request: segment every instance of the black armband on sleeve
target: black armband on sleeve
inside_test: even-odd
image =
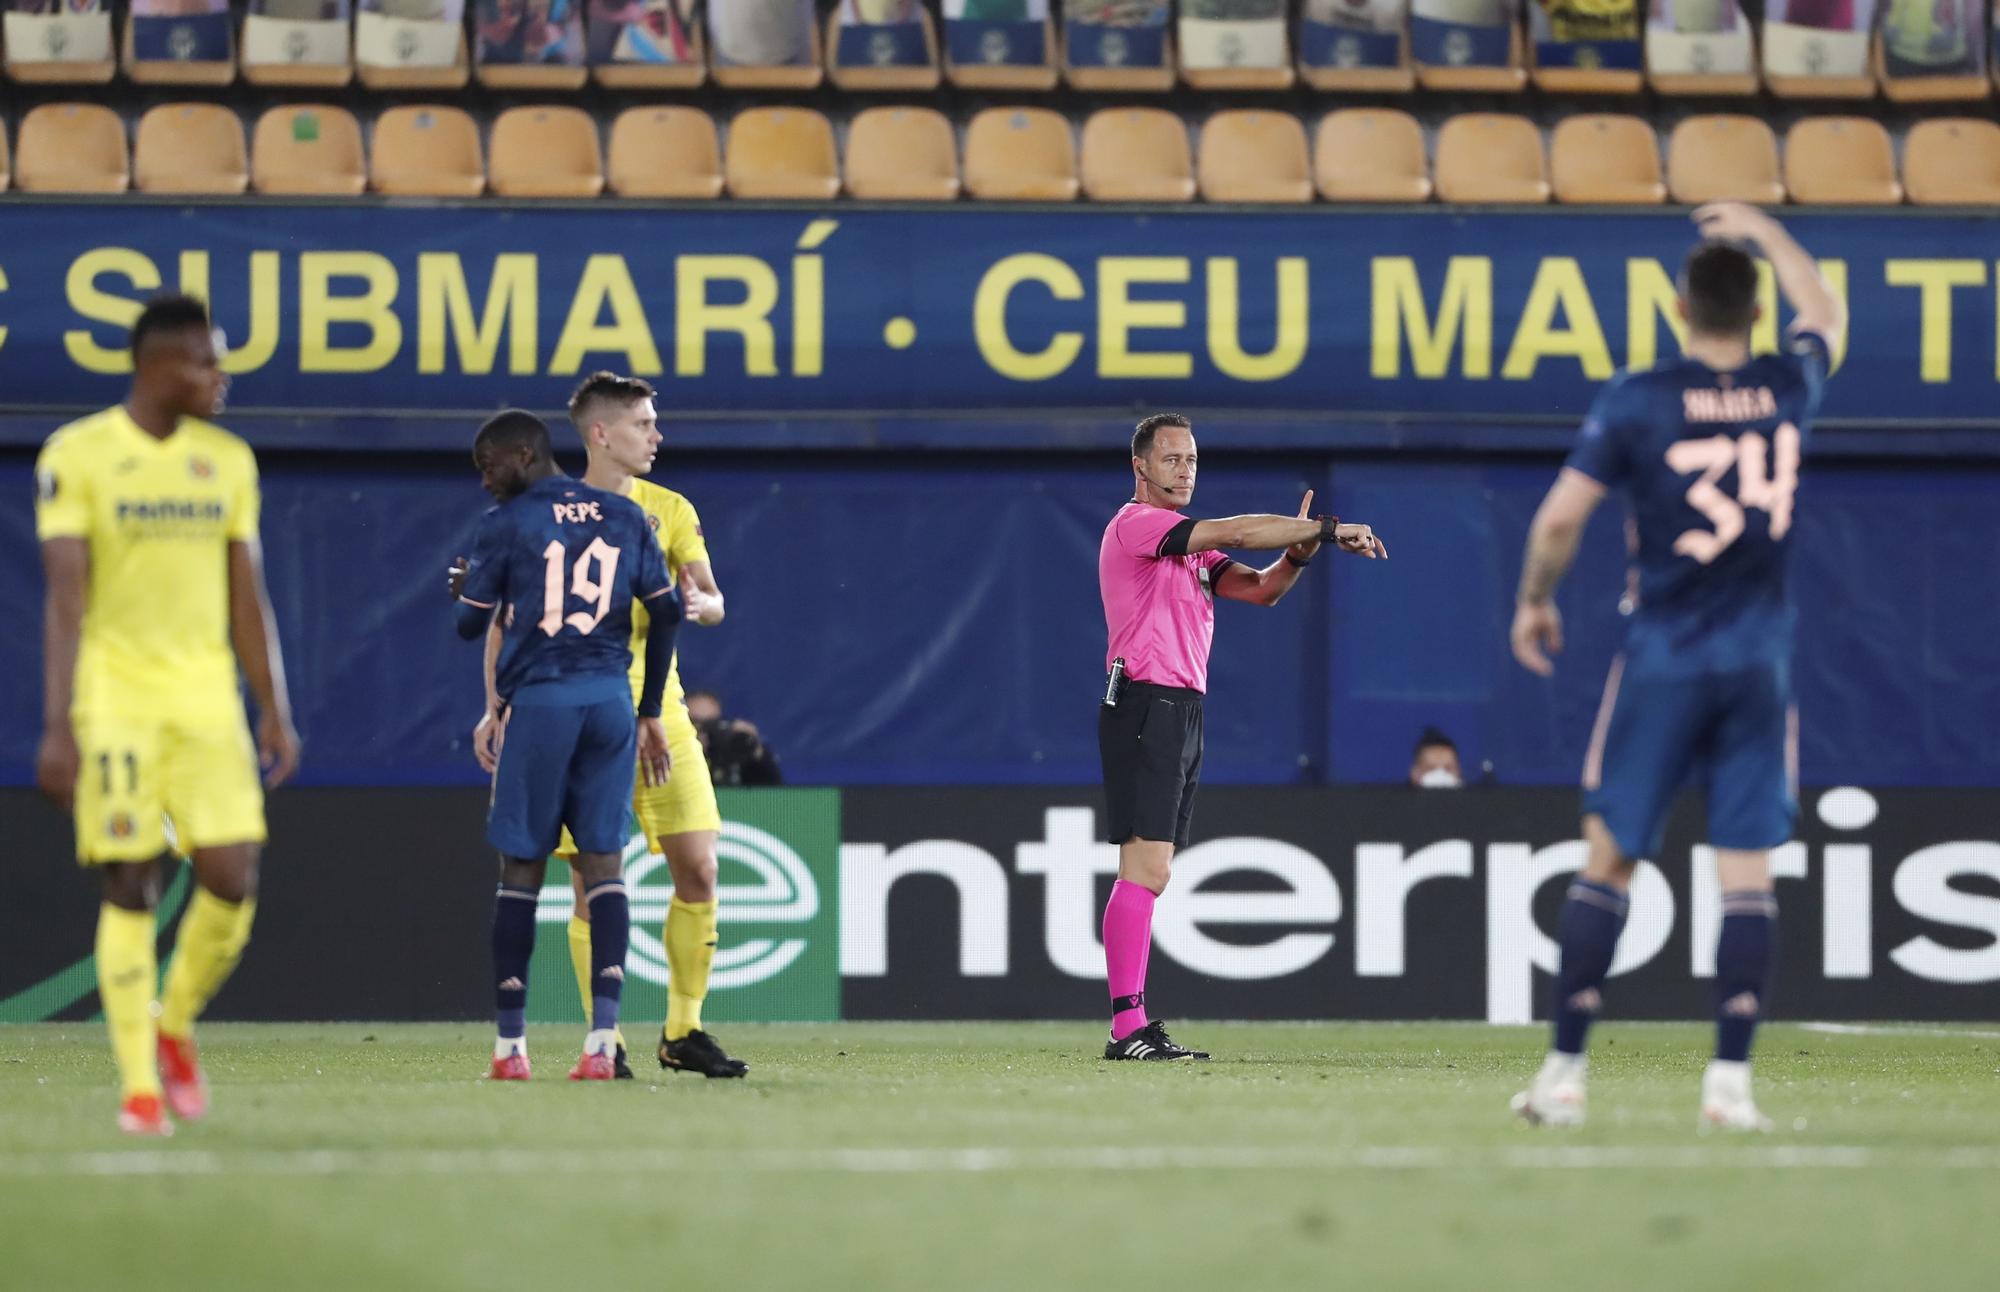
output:
[[[1190,518],[1180,521],[1162,537],[1155,556],[1162,557],[1187,555],[1190,541],[1197,522]]]

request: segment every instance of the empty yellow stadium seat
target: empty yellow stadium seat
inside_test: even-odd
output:
[[[1436,161],[1436,186],[1440,197],[1449,202],[1518,204],[1548,202],[1551,193],[1541,132],[1531,120],[1509,114],[1471,113],[1450,118],[1439,132]]]
[[[831,199],[837,195],[841,186],[833,129],[826,116],[814,110],[794,107],[751,108],[737,115],[731,124],[726,152],[725,176],[729,192],[734,197],[803,200]]]
[[[1097,111],[1084,124],[1081,153],[1083,190],[1093,201],[1178,202],[1192,200],[1196,187],[1186,126],[1178,116],[1161,108],[1117,108]]]
[[[488,182],[494,194],[506,197],[583,198],[600,196],[604,186],[600,139],[595,118],[581,109],[562,105],[509,108],[494,121],[489,142]]]
[[[1203,126],[1200,139],[1198,175],[1200,191],[1206,200],[1217,202],[1266,203],[1309,203],[1313,196],[1312,172],[1305,130],[1296,116],[1289,112],[1238,110],[1214,114]]]
[[[1664,203],[1667,190],[1662,178],[1658,141],[1650,124],[1638,117],[1612,114],[1586,114],[1566,118],[1557,125],[1551,138],[1551,176],[1555,199],[1562,203],[1639,205]]]
[[[1904,184],[1911,202],[1920,205],[2000,205],[2000,125],[1985,119],[1928,119],[1913,126],[1904,141]]]
[[[125,127],[115,112],[102,105],[72,103],[44,105],[31,110],[19,127],[14,174],[16,187],[23,192],[60,193],[113,193],[126,191],[129,183],[129,163]]]
[[[388,109],[376,120],[370,162],[370,186],[374,191],[395,196],[477,197],[486,187],[478,128],[471,117],[458,108],[439,105],[414,105]]]
[[[1001,107],[982,111],[971,121],[966,134],[964,175],[967,191],[973,198],[984,201],[1073,201],[1079,192],[1075,139],[1069,121],[1056,111],[1039,108]]]
[[[284,105],[268,110],[259,118],[253,134],[251,153],[251,183],[258,193],[272,195],[358,196],[366,187],[366,166],[359,124],[349,112],[336,106],[309,105]]]
[[[858,114],[849,125],[845,163],[846,186],[852,197],[868,200],[906,200],[949,201],[959,196],[960,184],[956,140],[951,122],[935,109],[916,107],[877,107]]]
[[[1691,204],[1728,200],[1767,204],[1784,202],[1785,191],[1780,172],[1776,137],[1768,125],[1758,118],[1742,115],[1705,115],[1684,119],[1671,134],[1668,147],[1668,186],[1674,201]]]
[[[133,151],[134,184],[142,192],[214,195],[241,194],[248,184],[248,162],[242,123],[233,110],[208,103],[177,103],[157,106],[147,111],[138,122]]]
[[[621,197],[664,199],[703,199],[719,197],[724,183],[718,134],[712,118],[701,109],[673,106],[628,108],[613,122],[608,149],[608,183],[613,193]]]
[[[1830,117],[1799,120],[1788,132],[1785,145],[1784,181],[1793,201],[1805,204],[1859,205],[1900,203],[1904,189],[1898,178],[1893,147],[1886,129],[1872,118]]]
[[[1331,202],[1424,202],[1430,198],[1433,188],[1427,163],[1422,128],[1412,115],[1395,109],[1357,108],[1331,112],[1321,123],[1316,136],[1314,168],[1319,192]]]

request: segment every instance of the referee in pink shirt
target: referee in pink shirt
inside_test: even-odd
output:
[[[1099,554],[1099,579],[1108,632],[1107,691],[1099,715],[1099,741],[1106,795],[1108,839],[1120,847],[1119,874],[1104,915],[1103,933],[1112,1016],[1106,1060],[1208,1059],[1208,1053],[1179,1046],[1146,1014],[1144,989],[1155,900],[1168,884],[1175,848],[1187,846],[1203,748],[1203,703],[1217,597],[1271,607],[1287,593],[1323,543],[1372,559],[1388,555],[1368,525],[1338,523],[1338,517],[1310,517],[1310,490],[1295,517],[1252,515],[1198,521],[1179,514],[1191,501],[1199,463],[1191,423],[1179,415],[1158,414],[1140,421],[1131,442],[1134,494],[1106,527]],[[1259,571],[1223,556],[1222,549],[1284,552],[1282,558]]]

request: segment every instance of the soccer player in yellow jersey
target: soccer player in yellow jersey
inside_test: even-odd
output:
[[[101,1000],[123,1089],[119,1126],[132,1134],[170,1135],[166,1110],[187,1121],[204,1115],[208,1099],[192,1036],[194,1020],[233,971],[250,933],[265,826],[262,789],[288,779],[299,758],[279,646],[260,566],[258,467],[246,443],[211,422],[227,388],[205,304],[177,295],[149,302],[130,331],[135,376],[126,403],[60,428],[46,443],[37,462],[37,527],[46,573],[44,718],[36,771],[41,790],[73,812],[79,861],[99,871],[102,891],[95,957]],[[154,911],[175,849],[191,858],[196,884],[158,1003]],[[253,748],[239,685],[239,667],[260,711]]]
[[[665,784],[650,785],[635,777],[634,808],[646,838],[668,861],[674,890],[663,932],[669,967],[669,1009],[656,1052],[661,1067],[716,1078],[744,1077],[749,1065],[728,1056],[702,1025],[701,1015],[717,940],[717,843],[721,824],[714,789],[694,725],[688,717],[677,667],[669,674],[663,718],[669,737],[671,772]],[[599,371],[584,380],[570,400],[569,411],[589,453],[586,484],[633,499],[646,513],[679,586],[687,622],[712,627],[724,619],[724,601],[713,574],[698,515],[687,498],[637,477],[650,471],[660,441],[652,386],[642,380]],[[489,771],[505,729],[492,684],[497,644],[489,634],[487,657],[488,714],[475,735],[475,749]],[[587,1014],[591,992],[590,932],[587,909],[580,895],[568,930],[573,965]],[[633,634],[642,655],[647,620],[642,607],[634,606]],[[616,1049],[615,1069],[619,1077],[631,1077],[622,1037]],[[569,856],[572,844],[565,834],[560,851]],[[632,680],[635,698],[642,679],[635,671]]]

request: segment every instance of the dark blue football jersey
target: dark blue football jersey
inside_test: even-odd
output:
[[[1727,672],[1791,657],[1794,614],[1787,591],[1787,559],[1795,524],[1801,465],[1830,364],[1827,342],[1815,333],[1797,333],[1780,353],[1758,356],[1734,372],[1720,372],[1688,357],[1648,370],[1620,374],[1607,384],[1593,406],[1566,465],[1628,498],[1637,533],[1638,602],[1628,629],[1626,668],[1632,672],[1681,675]]]
[[[650,602],[677,595],[660,546],[637,503],[559,475],[535,483],[517,497],[485,513],[476,535],[470,569],[461,590],[461,602],[484,609],[501,608],[504,641],[497,669],[497,687],[504,698],[531,684],[607,677],[629,686],[632,601]]]

